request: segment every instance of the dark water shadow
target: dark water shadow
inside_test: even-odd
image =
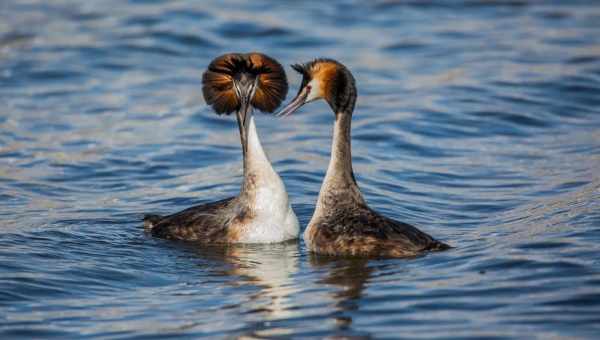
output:
[[[366,338],[370,337],[369,333],[363,332],[358,332],[352,328],[353,321],[352,314],[360,309],[360,302],[369,281],[376,271],[375,267],[369,265],[370,260],[363,258],[338,258],[311,253],[309,256],[309,263],[315,269],[328,268],[326,276],[319,281],[320,284],[333,285],[339,288],[331,293],[331,297],[334,302],[334,311],[331,316],[335,319],[336,330],[340,333],[336,336]]]

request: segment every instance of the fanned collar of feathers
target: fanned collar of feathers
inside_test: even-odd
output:
[[[255,94],[251,101],[252,106],[259,110],[270,113],[274,111],[286,97],[288,89],[287,79],[283,67],[275,60],[266,55],[259,53],[229,53],[216,58],[211,62],[203,76],[203,93],[206,103],[210,105],[217,114],[229,114],[239,109],[241,101],[237,96],[234,87],[234,82],[237,75],[244,73],[259,78]]]

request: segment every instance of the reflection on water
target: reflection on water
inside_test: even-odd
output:
[[[353,258],[344,258],[338,259],[311,254],[310,259],[310,264],[317,268],[324,267],[328,269],[328,274],[318,283],[337,286],[338,290],[334,291],[331,295],[334,302],[334,312],[336,323],[336,327],[338,331],[346,331],[352,328],[352,317],[345,312],[356,311],[359,307],[359,303],[366,285],[374,269],[369,267],[369,260]]]
[[[484,1],[333,1],[327,2],[237,1],[76,1],[0,0],[0,338],[157,337],[457,337],[491,337],[592,338],[598,335],[600,300],[600,175],[600,5],[590,2]],[[288,65],[321,56],[340,59],[356,76],[359,96],[353,120],[353,157],[356,177],[370,205],[387,216],[407,222],[457,247],[449,251],[410,259],[369,260],[323,258],[308,254],[302,241],[270,246],[206,247],[154,239],[143,233],[140,219],[143,212],[167,213],[238,193],[241,179],[239,139],[233,117],[216,117],[201,99],[201,73],[214,56],[230,51],[261,51]],[[283,120],[258,114],[258,131],[275,169],[281,174],[302,226],[309,221],[329,159],[333,117],[326,103],[316,103]],[[287,66],[291,96],[298,88],[300,77]]]
[[[298,272],[298,242],[287,242],[282,244],[252,245],[229,245],[223,246],[199,245],[182,243],[181,245],[200,258],[219,268],[211,274],[236,278],[228,283],[233,287],[242,287],[246,285],[252,285],[259,289],[255,292],[251,293],[236,307],[245,309],[245,313],[259,316],[262,320],[253,325],[247,335],[261,336],[279,336],[289,334],[289,331],[284,328],[269,327],[268,321],[289,318],[297,315],[291,308],[290,296],[300,289],[293,285],[293,275]]]

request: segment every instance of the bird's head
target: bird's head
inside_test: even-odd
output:
[[[352,114],[356,98],[356,88],[354,78],[348,69],[342,64],[337,61],[330,59],[317,59],[303,64],[296,64],[292,65],[293,69],[302,75],[302,82],[297,95],[288,105],[277,114],[279,116],[285,116],[291,114],[305,104],[316,100],[323,99],[329,104],[334,113],[339,114]]]
[[[210,63],[202,79],[204,97],[207,104],[211,105],[217,114],[229,114],[235,111],[239,111],[246,104],[264,112],[271,113],[279,106],[287,94],[288,86],[286,76],[282,66],[275,60],[261,53],[229,53],[216,58]]]
[[[272,113],[281,103],[285,99],[288,89],[287,79],[283,67],[277,61],[270,57],[260,53],[253,52],[244,54],[240,53],[229,53],[216,58],[210,63],[202,78],[203,90],[203,95],[206,102],[218,115],[236,112],[242,140],[245,149],[246,136],[252,109],[254,108],[267,113]]]

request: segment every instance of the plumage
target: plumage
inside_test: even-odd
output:
[[[308,63],[292,65],[294,69],[303,75],[302,84],[297,96],[277,115],[286,115],[290,114],[306,103],[323,98],[330,106],[335,115],[335,120],[330,162],[319,195],[315,211],[304,233],[305,242],[310,250],[318,254],[369,257],[405,257],[414,256],[426,251],[446,250],[450,247],[412,226],[381,215],[369,207],[363,197],[356,182],[352,168],[351,147],[351,120],[357,96],[355,80],[350,71],[343,64],[331,59],[316,59]]]
[[[145,229],[155,237],[209,243],[275,243],[297,238],[299,230],[298,221],[290,205],[285,187],[281,179],[273,169],[260,143],[251,110],[255,108],[267,112],[273,112],[286,96],[288,87],[286,77],[282,67],[277,61],[265,55],[257,53],[231,53],[219,57],[212,61],[203,76],[203,93],[205,100],[217,114],[229,114],[236,111],[243,153],[244,181],[238,196],[211,203],[196,206],[168,216],[146,215],[144,219]]]
[[[313,251],[327,255],[372,256],[381,257],[405,257],[414,256],[423,251],[442,250],[449,248],[444,244],[435,240],[427,234],[408,224],[391,219],[381,215],[363,204],[358,203],[348,207],[330,207],[329,212],[312,221],[305,238]]]
[[[254,97],[250,100],[253,107],[267,113],[273,112],[281,103],[287,94],[288,86],[286,75],[280,63],[266,55],[254,52],[249,54],[233,53],[226,54],[216,58],[209,64],[207,71],[203,74],[202,83],[203,94],[207,104],[212,106],[217,114],[230,114],[240,108],[240,98],[235,94],[234,83],[236,76],[246,73],[258,78],[258,85]]]
[[[189,208],[177,213],[163,217],[156,215],[147,215],[144,219],[145,228],[152,233],[153,236],[161,238],[169,239],[193,241],[200,241],[208,243],[220,243],[224,240],[233,240],[236,235],[230,235],[231,231],[228,227],[234,219],[243,219],[245,214],[244,207],[235,196],[223,200]]]

